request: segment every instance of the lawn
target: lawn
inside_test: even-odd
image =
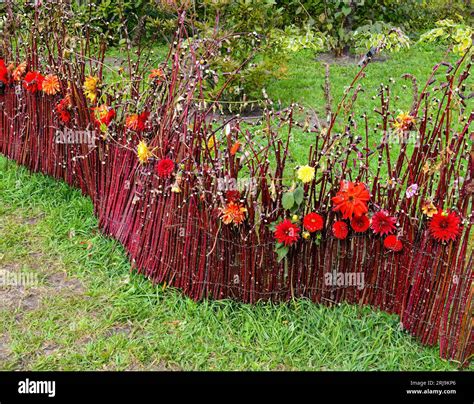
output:
[[[8,272],[38,273],[38,283],[33,286],[0,288],[0,369],[9,370],[380,370],[455,370],[456,365],[440,359],[437,347],[424,347],[400,328],[398,317],[369,308],[343,304],[330,308],[299,300],[284,304],[260,303],[254,306],[228,301],[212,301],[194,302],[173,289],[159,285],[153,286],[143,277],[130,272],[130,265],[121,246],[99,233],[91,201],[76,190],[40,174],[33,174],[0,156],[0,269]]]

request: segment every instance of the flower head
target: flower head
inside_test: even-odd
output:
[[[175,183],[175,185],[174,183],[171,189],[171,192],[176,193],[180,193],[181,191],[181,190],[178,184]]]
[[[143,164],[147,163],[149,158],[152,157],[152,153],[148,147],[145,141],[144,142],[143,140],[138,143],[137,148],[137,154],[139,161]]]
[[[332,229],[333,234],[337,239],[344,240],[348,235],[349,231],[347,223],[343,221],[337,221],[333,224]]]
[[[104,104],[100,106],[92,108],[94,121],[97,127],[101,129],[102,125],[109,126],[112,120],[115,116],[115,110],[111,108]]]
[[[313,212],[306,215],[303,220],[303,225],[305,229],[311,233],[322,230],[324,226],[324,222],[323,217],[316,213]]]
[[[406,191],[406,197],[409,199],[413,197],[417,194],[418,190],[418,186],[417,184],[413,184],[409,186]]]
[[[391,233],[396,229],[395,224],[397,220],[396,218],[389,215],[387,211],[381,210],[377,212],[372,216],[371,227],[374,233],[380,235],[387,235]]]
[[[69,96],[65,96],[56,106],[55,109],[59,116],[60,120],[64,123],[69,123],[71,119],[71,115],[69,110],[71,106],[71,101]]]
[[[22,78],[26,71],[27,65],[27,63],[25,62],[21,62],[13,71],[12,76],[14,81],[21,81]]]
[[[8,84],[8,71],[5,65],[5,63],[3,59],[0,59],[0,82],[3,82],[5,85]]]
[[[362,233],[368,230],[370,226],[370,222],[369,218],[365,215],[361,215],[363,216],[355,216],[352,218],[350,223],[352,228],[355,232]]]
[[[149,78],[159,81],[163,81],[165,77],[163,70],[160,68],[156,69],[152,69],[150,75],[149,73]]]
[[[227,202],[235,202],[239,201],[241,196],[239,191],[237,190],[228,190],[226,193],[226,198]]]
[[[49,74],[45,76],[45,77],[42,84],[42,91],[49,95],[54,95],[58,93],[60,89],[60,85],[59,80],[57,76],[53,74]]]
[[[297,175],[298,179],[302,181],[303,183],[307,183],[313,180],[315,175],[315,168],[308,165],[304,165],[306,166],[302,166],[297,169]]]
[[[401,241],[394,235],[388,235],[384,240],[384,247],[395,252],[399,252],[403,249],[403,245]]]
[[[409,113],[401,112],[395,119],[393,123],[393,127],[398,131],[400,132],[404,132],[409,130],[412,128],[415,121],[415,118],[408,114]]]
[[[429,229],[433,237],[438,241],[446,241],[455,240],[460,233],[462,228],[461,223],[461,218],[454,212],[449,211],[444,213],[441,209],[437,212],[439,213],[434,214],[430,221],[429,225]]]
[[[438,212],[438,210],[432,201],[426,201],[422,206],[422,210],[423,214],[424,214],[431,218],[432,217]]]
[[[161,178],[170,178],[174,170],[175,166],[174,162],[170,159],[168,158],[164,158],[166,159],[161,159],[156,166],[155,170],[156,170],[157,175]]]
[[[27,73],[24,80],[23,85],[25,89],[33,94],[42,89],[42,85],[44,78],[39,72],[33,71]]]
[[[340,188],[336,196],[331,199],[334,205],[333,211],[341,211],[343,218],[351,218],[355,216],[362,216],[368,212],[367,202],[370,200],[370,195],[364,183],[355,183],[347,181],[341,181]]]
[[[238,152],[241,146],[241,143],[238,141],[236,141],[232,146],[230,150],[230,154],[233,156]]]
[[[299,235],[300,229],[296,224],[292,223],[290,219],[285,219],[280,223],[276,226],[275,230],[274,235],[278,242],[283,244],[289,246],[295,243],[299,239]]]
[[[146,127],[146,123],[148,119],[150,113],[146,111],[140,114],[135,114],[129,115],[126,119],[126,121],[125,125],[128,129],[139,132],[143,131]]]
[[[83,87],[85,96],[93,103],[96,101],[97,97],[97,88],[99,80],[99,78],[95,76],[89,76],[85,78],[84,85]]]
[[[221,210],[221,218],[224,224],[228,224],[233,223],[237,225],[241,224],[245,219],[245,214],[247,210],[241,203],[235,202],[229,202],[226,207]]]

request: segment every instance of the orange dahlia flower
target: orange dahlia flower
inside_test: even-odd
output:
[[[340,188],[335,197],[331,198],[334,205],[333,211],[341,211],[344,219],[362,216],[368,212],[367,202],[370,200],[370,195],[365,184],[361,183],[355,183],[348,181],[341,181]]]
[[[241,223],[245,220],[245,216],[247,209],[243,207],[242,203],[234,202],[229,202],[226,207],[221,210],[221,218],[224,224],[228,224],[233,223],[237,225]]]
[[[58,93],[60,89],[60,84],[59,80],[57,76],[53,74],[50,74],[46,75],[43,81],[42,88],[43,92],[44,92],[49,95],[54,95]]]

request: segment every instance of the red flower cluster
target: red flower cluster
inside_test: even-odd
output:
[[[157,175],[161,178],[170,178],[175,166],[173,161],[171,159],[167,158],[159,161],[155,168]]]
[[[349,232],[348,225],[343,221],[338,221],[333,224],[332,228],[333,234],[337,239],[343,240],[347,237]]]
[[[370,200],[370,195],[365,184],[361,183],[355,183],[348,181],[341,181],[340,188],[335,197],[331,198],[334,205],[333,211],[340,211],[342,214],[344,219],[351,219],[355,216],[362,216],[368,212],[367,202]]]
[[[387,211],[383,210],[379,210],[381,211],[376,212],[372,217],[371,227],[374,233],[378,235],[387,235],[391,233],[396,229],[395,224],[397,219],[389,215]]]
[[[289,220],[290,219],[285,219],[280,223],[276,226],[274,234],[278,242],[283,244],[289,246],[295,243],[299,238],[300,228]]]
[[[39,72],[35,71],[31,71],[26,74],[26,75],[23,82],[23,87],[28,91],[33,94],[37,92],[38,91],[42,90],[42,84],[44,80],[44,78]]]
[[[316,232],[322,230],[324,226],[324,222],[323,217],[316,213],[313,212],[306,215],[303,220],[303,225],[305,229],[311,233]]]
[[[399,252],[403,249],[403,245],[401,241],[394,235],[390,235],[385,238],[384,243],[384,247],[395,252]]]
[[[438,212],[432,218],[429,224],[429,229],[433,237],[438,241],[446,241],[455,240],[460,233],[462,228],[461,223],[461,218],[454,212],[449,211],[444,213],[442,210],[438,210]]]
[[[71,115],[69,110],[71,106],[71,104],[69,96],[67,96],[61,100],[56,106],[56,111],[61,121],[66,124],[70,122],[71,118]]]

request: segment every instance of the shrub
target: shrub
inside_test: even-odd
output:
[[[468,49],[472,47],[472,40],[474,33],[473,28],[463,23],[456,23],[451,20],[447,19],[436,22],[436,27],[421,35],[419,41],[422,42],[435,42],[434,41],[443,43],[453,45],[453,51],[459,54],[464,54]]]
[[[381,45],[385,51],[392,52],[400,51],[401,49],[410,47],[410,40],[406,34],[400,29],[381,22],[377,22],[374,24],[370,24],[360,27],[353,33],[354,47],[358,52],[362,53],[373,47],[377,47]]]

